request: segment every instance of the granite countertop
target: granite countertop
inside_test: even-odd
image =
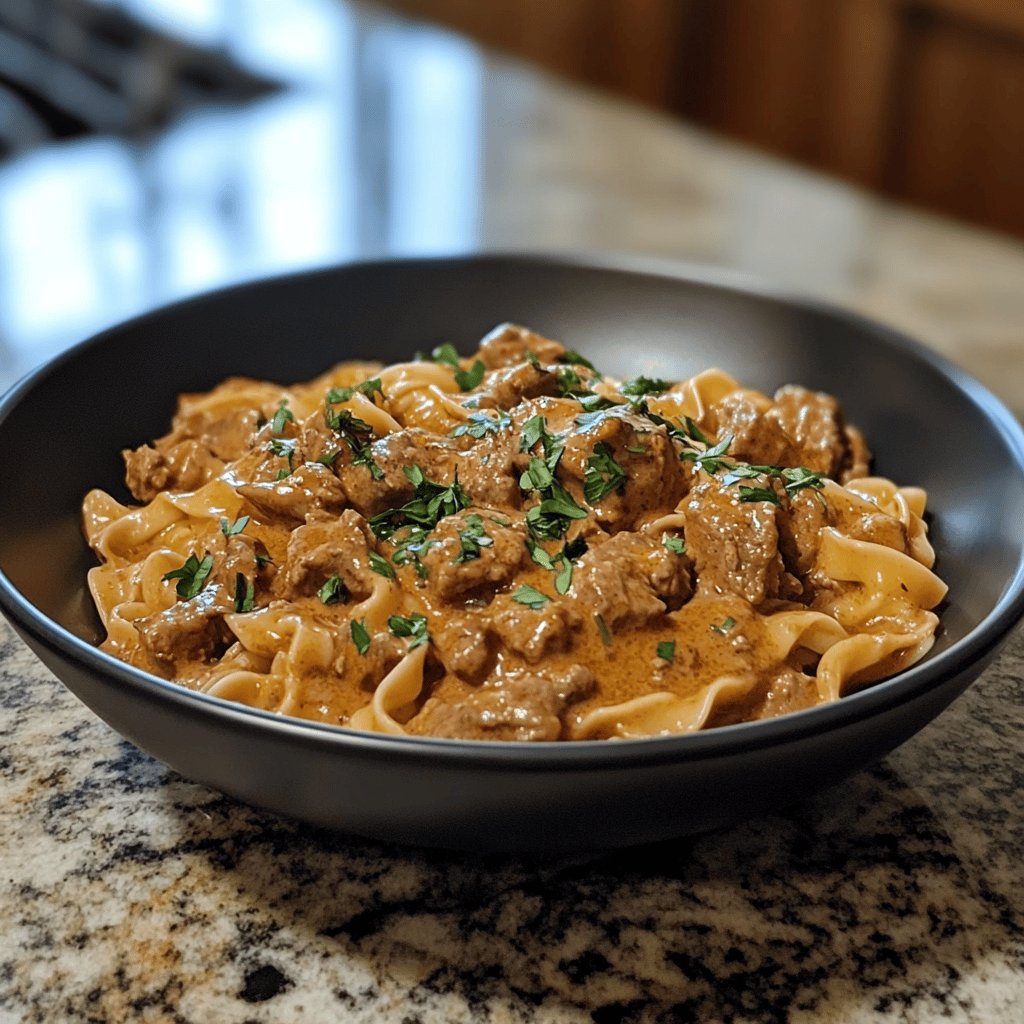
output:
[[[947,713],[877,766],[803,803],[714,834],[618,852],[554,856],[475,856],[395,847],[318,831],[243,805],[177,775],[118,737],[74,699],[0,622],[0,1021],[79,1022],[528,1022],[985,1022],[1014,1019],[1024,1001],[1024,812],[1019,796],[1024,760],[1024,711],[1019,700],[1024,634],[1018,629],[1000,657]],[[839,184],[483,53],[461,39],[332,0],[295,3],[290,35],[268,15],[217,45],[289,87],[240,109],[196,109],[143,139],[107,136],[43,147],[0,166],[0,388],[33,363],[109,322],[180,295],[258,274],[367,255],[493,248],[616,250],[719,263],[879,316],[953,357],[1024,414],[1024,247],[866,196]],[[29,229],[13,212],[62,217],[63,232]],[[45,285],[56,266],[66,285],[58,299]]]

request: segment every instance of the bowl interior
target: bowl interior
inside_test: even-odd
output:
[[[526,258],[498,257],[359,265],[252,284],[183,303],[119,326],[73,350],[10,392],[0,409],[0,444],[6,469],[0,506],[0,571],[40,613],[89,644],[100,639],[99,624],[84,582],[93,558],[79,531],[79,507],[85,491],[98,486],[127,501],[119,452],[165,432],[179,392],[208,389],[227,376],[239,374],[288,382],[310,378],[335,362],[353,357],[394,361],[447,340],[467,352],[492,325],[509,318],[564,341],[613,375],[683,377],[715,364],[768,393],[790,382],[834,393],[873,446],[877,473],[927,488],[938,570],[951,589],[933,659],[968,635],[1009,594],[1019,613],[1022,569],[1024,476],[1020,431],[1000,405],[964,375],[884,328],[833,310],[707,281]]]

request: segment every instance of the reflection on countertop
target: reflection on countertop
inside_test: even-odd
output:
[[[1024,714],[1019,697],[1024,633],[949,711],[876,767],[802,804],[712,835],[613,853],[557,857],[478,857],[405,849],[319,832],[243,805],[177,775],[117,736],[70,696],[0,621],[0,1019],[7,1021],[400,1021],[404,1024],[680,1024],[684,1022],[974,1024],[1012,1018],[1024,1000],[1022,942]],[[841,185],[485,53],[458,37],[339,0],[102,0],[282,87],[244,100],[185,107],[153,129],[45,142],[0,164],[0,387],[80,338],[139,311],[223,284],[342,260],[491,248],[623,251],[721,264],[885,319],[959,361],[1024,415],[1024,247],[872,198]],[[4,0],[24,11],[36,0]]]
[[[624,251],[718,264],[750,272],[780,286],[845,304],[910,332],[970,369],[1020,414],[1024,412],[1024,288],[1024,246],[877,200],[837,182],[738,147],[652,113],[600,97],[483,52],[456,36],[339,0],[295,0],[284,6],[252,0],[194,0],[191,20],[170,22],[168,3],[121,3],[183,33],[255,76],[284,85],[249,102],[190,108],[162,128],[125,137],[99,135],[40,146],[0,165],[0,388],[64,347],[120,319],[189,294],[245,279],[344,260],[492,248]]]

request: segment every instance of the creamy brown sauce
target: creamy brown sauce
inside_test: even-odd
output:
[[[104,648],[133,664],[193,688],[299,717],[390,732],[486,739],[581,739],[677,732],[786,713],[813,705],[910,663],[927,651],[944,587],[931,573],[921,493],[867,477],[869,450],[831,397],[788,386],[769,399],[715,370],[681,383],[606,379],[555,341],[507,325],[491,333],[468,359],[441,348],[432,360],[389,367],[345,363],[313,382],[289,388],[238,378],[204,395],[183,396],[169,434],[126,455],[128,487],[143,507],[122,506],[98,491],[85,499],[84,528],[104,563],[91,573],[90,585],[109,632]],[[890,581],[873,593],[871,578]]]

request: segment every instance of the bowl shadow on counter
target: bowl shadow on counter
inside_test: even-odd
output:
[[[810,800],[718,833],[611,852],[559,858],[515,855],[474,855],[400,848],[306,829],[219,798],[211,827],[223,812],[232,851],[216,843],[207,847],[226,879],[267,911],[265,924],[295,937],[304,952],[362,962],[367,972],[405,993],[409,1007],[427,1006],[437,997],[472,1008],[507,1006],[524,1014],[568,1012],[599,1023],[718,1020],[787,1021],[790,1008],[844,1020],[844,1010],[882,1012],[921,1001],[940,1007],[968,1005],[960,982],[989,951],[1006,947],[1022,930],[1007,894],[1024,882],[1018,861],[1008,858],[1009,874],[996,884],[979,874],[977,849],[992,839],[993,829],[952,811],[940,818],[931,808],[942,800],[937,788],[918,788],[902,779],[899,754]],[[267,1010],[303,967],[268,949],[256,960],[240,956],[239,992],[270,977]],[[913,743],[908,757],[936,761],[959,728],[952,713],[927,733],[933,743]],[[1009,799],[999,831],[1008,837],[1024,834],[1024,812]],[[341,1010],[359,1007],[368,994],[348,991],[340,982],[333,993]],[[246,839],[230,823],[248,815]],[[981,770],[964,785],[984,787]],[[920,778],[922,764],[913,764],[907,777]],[[985,875],[999,871],[986,856]]]

